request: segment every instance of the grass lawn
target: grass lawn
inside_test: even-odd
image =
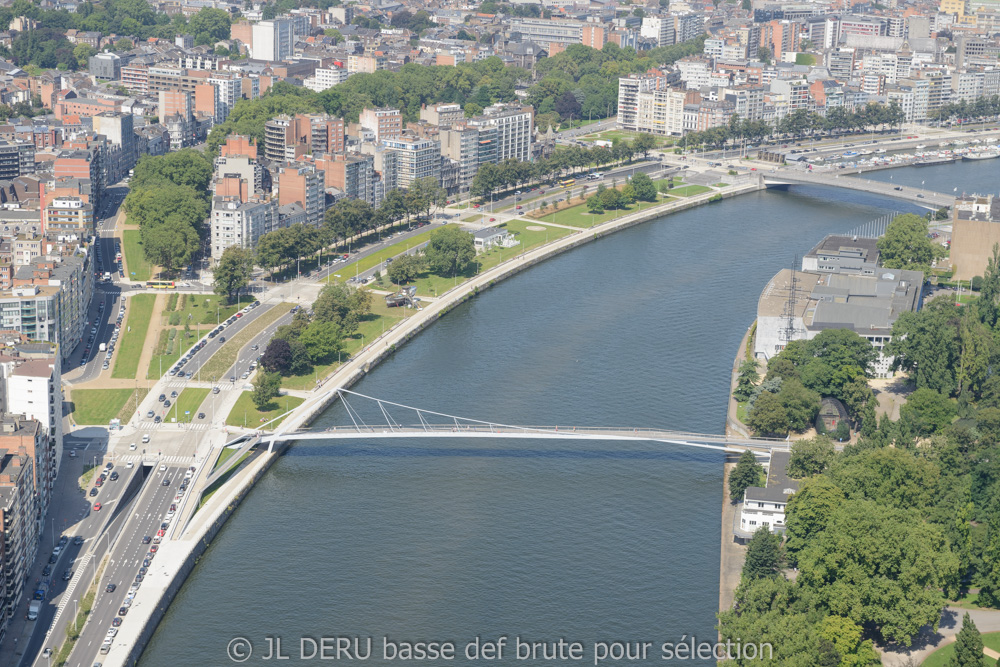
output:
[[[147,379],[158,379],[187,352],[189,348],[215,327],[211,326],[205,325],[191,329],[190,336],[186,336],[183,327],[164,328],[160,333],[160,340],[158,340],[146,374]],[[166,341],[170,330],[177,330],[171,347]]]
[[[82,490],[86,491],[90,485],[96,473],[97,468],[95,464],[91,463],[84,463],[83,473],[78,480],[79,485]]]
[[[630,207],[625,209],[606,211],[602,214],[593,214],[589,213],[585,204],[580,204],[538,217],[541,221],[581,228],[589,228],[597,224],[612,220],[623,215],[645,209],[663,203],[663,201],[655,202],[638,202]],[[671,193],[675,192],[680,188],[675,188]]]
[[[77,424],[94,425],[108,425],[111,419],[118,417],[119,413],[132,396],[134,390],[126,388],[118,389],[78,389],[71,392],[72,401],[71,412],[72,418]]]
[[[138,405],[140,405],[150,390],[146,387],[138,387],[134,393],[134,395],[130,395],[119,412],[118,417],[123,424],[128,422],[132,418]]]
[[[230,447],[225,447],[220,453],[213,467],[213,471],[217,469],[239,451],[241,445],[238,445]]]
[[[581,140],[593,142],[598,140],[611,141],[618,139],[626,140],[630,142],[642,133],[618,130],[607,130],[605,131],[580,137]],[[677,141],[664,137],[659,137],[654,135],[656,142],[655,146],[658,148],[674,145]]]
[[[675,187],[668,192],[673,196],[686,197],[701,194],[707,192],[711,192],[712,188],[700,185],[685,185],[687,186]]]
[[[127,278],[134,281],[147,281],[152,277],[153,266],[144,256],[140,238],[140,230],[123,230],[123,242],[124,266]]]
[[[473,215],[475,216],[470,216],[462,218],[462,222],[470,223],[477,222],[481,222],[483,218],[482,215]]]
[[[336,280],[345,281],[355,275],[377,266],[386,259],[401,254],[409,248],[413,248],[429,241],[432,232],[445,227],[440,227],[434,230],[426,231],[411,238],[388,246],[382,250],[366,257],[352,264],[340,267],[339,272],[342,277]],[[320,281],[321,285],[327,281]],[[447,226],[456,226],[452,224]]]
[[[301,375],[283,376],[281,384],[282,388],[306,390],[314,388],[317,379],[321,380],[337,369],[340,364],[347,361],[363,347],[363,341],[369,343],[394,325],[410,312],[402,308],[388,308],[380,295],[373,295],[371,313],[360,322],[358,329],[354,334],[344,340],[344,350],[341,358],[328,364],[316,366],[312,372]],[[373,283],[373,286],[382,289],[394,289],[385,278],[382,286]]]
[[[251,428],[257,428],[261,424],[292,410],[303,402],[303,398],[291,396],[280,396],[274,399],[268,407],[274,408],[266,411],[258,411],[252,400],[252,391],[243,391],[226,420],[227,425]],[[266,426],[268,430],[272,430],[280,424],[280,420]]]
[[[720,188],[727,187],[729,184],[722,182],[718,183],[713,184],[713,187]]]
[[[176,409],[173,405],[168,416],[172,419],[175,413],[176,417],[178,423],[188,423],[196,419],[198,409],[209,394],[210,390],[207,388],[185,388],[180,393],[175,402]],[[190,412],[187,416],[184,412]]]
[[[118,347],[115,354],[115,362],[112,374],[113,378],[129,379],[137,377],[139,359],[142,353],[157,294],[139,294],[131,297],[128,304],[127,313]]]
[[[219,488],[228,481],[231,476],[237,471],[239,467],[253,452],[253,449],[244,454],[222,475],[210,485],[205,490],[195,511],[200,510],[209,500]],[[231,456],[238,450],[234,449],[227,459]]]
[[[741,423],[745,424],[747,419],[747,401],[743,401],[737,403],[737,418]]]
[[[179,315],[181,327],[186,322],[190,323],[192,327],[198,324],[216,326],[237,312],[238,308],[237,303],[227,304],[227,298],[213,295],[180,294],[176,311]],[[253,299],[244,297],[242,301],[242,306],[252,303]],[[164,316],[169,323],[171,313],[165,312]],[[174,321],[178,320],[175,316]]]
[[[221,380],[222,376],[237,360],[240,349],[269,325],[290,311],[294,304],[282,303],[267,311],[222,345],[220,349],[214,353],[207,363],[201,367],[200,372],[202,378],[210,380],[214,377],[217,380]]]
[[[949,664],[955,652],[955,643],[953,643],[942,647],[935,651],[923,661],[922,667],[943,667]],[[982,635],[984,646],[1000,652],[1000,632],[994,632],[992,633],[986,633]]]
[[[448,277],[426,272],[420,275],[415,283],[418,295],[427,296],[437,296],[481,272],[489,269],[517,254],[520,254],[534,247],[567,235],[574,231],[559,227],[548,227],[538,230],[529,230],[528,227],[543,227],[535,221],[512,220],[502,225],[514,233],[521,243],[513,248],[495,249],[477,256],[477,261],[456,277]]]

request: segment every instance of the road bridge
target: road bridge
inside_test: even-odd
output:
[[[916,188],[851,176],[844,171],[800,171],[788,169],[781,169],[771,173],[762,174],[764,185],[769,188],[786,187],[793,185],[806,184],[848,189],[875,194],[906,201],[931,210],[953,206],[955,198],[953,194],[946,194],[930,190]]]
[[[574,425],[542,426],[520,426],[480,420],[437,412],[380,399],[341,388],[335,388],[325,393],[325,399],[341,401],[352,423],[323,429],[304,429],[283,431],[280,427],[273,432],[259,431],[259,444],[267,444],[269,452],[276,442],[316,440],[424,438],[466,438],[627,441],[645,441],[736,453],[748,450],[761,453],[789,449],[791,443],[787,439],[753,438],[640,427],[601,427]],[[366,404],[375,418],[362,419],[362,411],[351,405],[352,401]],[[401,414],[412,415],[407,423]]]

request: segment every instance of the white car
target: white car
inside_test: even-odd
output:
[[[134,463],[133,461],[129,461],[126,463],[126,467],[132,469],[130,468],[134,468]]]
[[[159,469],[160,472],[165,472],[167,468],[165,464],[161,464],[160,468]]]
[[[134,442],[129,445],[129,450],[133,451],[137,449],[137,443]]]
[[[107,631],[106,636],[108,639],[113,638],[117,635],[118,631],[118,628],[112,627]]]

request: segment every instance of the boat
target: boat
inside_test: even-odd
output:
[[[914,166],[928,166],[945,164],[954,162],[954,159],[949,157],[940,157],[936,158],[931,158],[921,159],[914,162]]]
[[[962,156],[962,159],[968,161],[975,161],[993,159],[1000,157],[1000,152],[980,152],[978,153],[969,153]]]
[[[919,144],[914,147],[918,150],[921,150],[926,148],[926,145],[924,144]]]

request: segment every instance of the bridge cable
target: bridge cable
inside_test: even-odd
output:
[[[362,432],[362,428],[358,425],[358,420],[361,420],[361,424],[365,424],[361,418],[359,414],[355,420],[355,416],[356,412],[350,405],[343,394],[343,390],[338,390],[338,393],[342,402],[356,429],[359,433]]]

